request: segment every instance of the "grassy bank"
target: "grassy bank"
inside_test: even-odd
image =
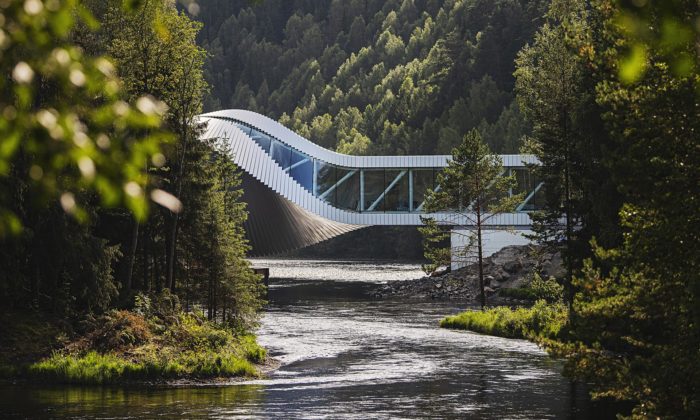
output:
[[[197,314],[183,312],[175,307],[164,311],[162,306],[155,309],[141,306],[131,310],[112,311],[95,320],[82,334],[74,334],[71,339],[53,340],[56,344],[51,352],[41,357],[37,355],[21,361],[0,363],[0,376],[22,378],[45,382],[84,384],[106,384],[130,381],[165,381],[175,379],[198,379],[228,377],[258,377],[259,373],[257,365],[266,361],[266,351],[258,345],[253,335],[235,332],[230,326],[214,323]],[[18,343],[25,339],[31,341],[31,335],[25,335]]]
[[[544,300],[539,300],[530,308],[519,307],[514,309],[507,307],[497,307],[482,311],[466,311],[456,315],[444,318],[440,323],[441,327],[446,328],[467,330],[497,336],[509,338],[523,338],[535,340],[539,338],[556,338],[568,320],[568,310],[565,305],[558,303],[549,304]]]

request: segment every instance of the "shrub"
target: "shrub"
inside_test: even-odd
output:
[[[542,299],[550,303],[558,302],[562,300],[564,287],[558,283],[555,278],[551,276],[546,279],[542,279],[538,273],[534,273],[531,281],[529,287],[532,291],[536,299]]]
[[[520,300],[533,301],[538,300],[533,290],[526,286],[525,287],[513,288],[507,288],[499,289],[499,296],[503,297],[507,297]]]
[[[135,313],[124,310],[114,311],[104,316],[103,320],[104,325],[90,334],[95,349],[105,351],[137,346],[143,344],[149,340],[152,336],[149,325],[144,317]]]
[[[240,344],[247,359],[248,360],[255,363],[261,363],[265,361],[267,357],[267,351],[263,347],[258,344],[254,335],[248,334],[249,335],[244,335],[239,338]]]
[[[509,289],[501,289],[498,294],[503,297],[509,297],[522,300],[535,301],[542,299],[550,303],[560,302],[563,297],[563,286],[558,283],[553,276],[543,280],[539,274],[534,273],[530,282],[524,287]]]

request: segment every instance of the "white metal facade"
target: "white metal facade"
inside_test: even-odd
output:
[[[341,225],[349,225],[347,231],[359,226],[384,225],[422,225],[420,217],[427,215],[418,211],[350,211],[334,207],[304,188],[259,145],[247,134],[240,129],[234,121],[239,121],[277,139],[288,146],[316,159],[347,168],[441,168],[446,166],[450,156],[445,155],[425,156],[352,156],[340,154],[321,147],[295,133],[273,120],[254,112],[243,110],[225,110],[200,115],[200,121],[208,123],[202,139],[219,138],[229,142],[233,151],[235,163],[245,172],[302,210]],[[505,226],[528,227],[532,223],[527,212],[518,212],[499,215],[488,221],[491,226]],[[521,168],[528,164],[537,164],[536,159],[530,155],[501,155],[504,167]],[[454,214],[430,214],[436,219],[450,222],[455,225],[469,225],[466,221]]]

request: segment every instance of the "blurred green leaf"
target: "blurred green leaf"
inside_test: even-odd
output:
[[[647,47],[641,43],[635,43],[626,57],[621,60],[619,71],[619,77],[622,82],[629,84],[637,82],[642,76],[646,68],[647,54]]]

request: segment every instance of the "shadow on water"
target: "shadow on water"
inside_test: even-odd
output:
[[[270,302],[258,333],[260,341],[282,365],[267,378],[228,386],[176,388],[80,388],[0,387],[0,412],[7,417],[212,418],[540,418],[600,419],[614,418],[613,406],[589,401],[586,388],[561,376],[562,362],[550,358],[535,345],[529,342],[440,329],[436,326],[441,317],[465,309],[465,303],[371,299],[367,293],[377,284],[393,279],[415,278],[421,275],[418,265],[271,260],[264,263],[271,268]]]

